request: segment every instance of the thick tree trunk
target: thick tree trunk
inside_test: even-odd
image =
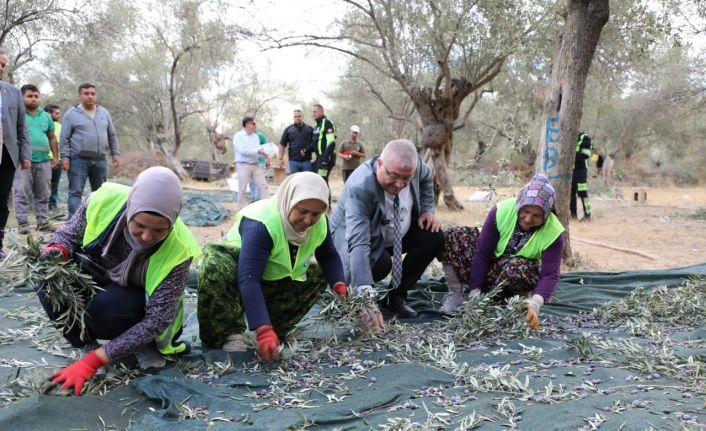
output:
[[[409,92],[422,123],[422,134],[421,143],[424,148],[430,150],[434,172],[434,179],[435,201],[443,194],[444,202],[450,210],[460,210],[464,208],[455,196],[451,180],[448,174],[448,163],[452,154],[454,125],[460,114],[459,108],[462,102],[476,87],[464,79],[447,79],[443,89],[439,86],[434,90],[430,88],[419,88]]]
[[[540,137],[540,145],[535,165],[535,172],[546,174],[552,182],[556,191],[556,205],[559,218],[567,230],[564,255],[569,258],[572,254],[569,239],[569,201],[576,146],[580,125],[586,79],[602,29],[609,19],[609,0],[566,0],[565,21],[553,61],[550,86],[544,102],[542,131]]]
[[[422,134],[422,143],[423,147],[429,150],[432,162],[434,182],[435,200],[435,204],[438,204],[439,197],[443,194],[444,204],[451,210],[461,210],[464,208],[455,196],[451,179],[448,174],[448,162],[450,158],[452,143],[452,139],[445,125],[441,124],[430,124],[423,127]]]
[[[180,160],[173,155],[167,138],[163,126],[158,126],[156,137],[158,146],[164,155],[169,168],[176,173],[176,174],[182,181],[187,180],[189,176],[187,172],[181,164]]]
[[[211,125],[206,128],[208,133],[209,145],[211,153],[212,161],[217,162],[222,162],[223,156],[227,151],[227,141],[231,139],[224,135],[217,132],[215,125]]]

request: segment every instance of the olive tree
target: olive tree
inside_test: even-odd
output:
[[[581,120],[586,79],[602,30],[609,18],[609,0],[567,0],[562,14],[564,22],[553,60],[549,87],[544,101],[542,130],[540,136],[540,147],[535,165],[536,172],[547,174],[557,191],[557,208],[561,222],[568,227],[569,215],[569,199],[577,138]],[[568,239],[565,248],[565,254],[571,255]]]
[[[8,52],[8,64],[4,74],[8,82],[14,83],[16,71],[36,59],[38,47],[46,43],[65,40],[65,29],[70,28],[82,19],[81,14],[82,5],[77,2],[53,0],[1,0],[0,6],[0,46]]]
[[[337,22],[332,34],[303,34],[272,38],[273,46],[280,48],[296,45],[312,46],[332,49],[369,64],[381,75],[397,84],[412,102],[421,124],[421,145],[428,150],[433,164],[435,187],[438,193],[443,193],[444,203],[451,209],[462,209],[454,193],[447,169],[447,164],[452,153],[454,132],[470,114],[476,103],[468,103],[464,111],[461,107],[465,99],[472,95],[476,101],[481,97],[479,91],[499,74],[508,55],[542,22],[546,12],[541,2],[478,0],[422,0],[411,2],[402,2],[394,0],[341,0],[348,8],[347,13]]]

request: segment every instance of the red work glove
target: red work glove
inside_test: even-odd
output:
[[[331,289],[337,294],[338,294],[341,300],[341,301],[345,301],[347,296],[347,285],[343,282],[338,282],[333,285]]]
[[[107,364],[97,354],[94,350],[73,364],[61,370],[53,372],[50,376],[51,382],[55,384],[62,384],[61,389],[68,389],[74,386],[74,395],[80,396],[84,383],[94,375],[100,367]]]
[[[67,248],[59,244],[54,243],[47,246],[43,251],[39,259],[42,260],[47,259],[51,255],[59,254],[60,253],[65,261],[69,261],[69,252]]]
[[[280,344],[279,338],[274,331],[271,325],[265,325],[258,327],[256,331],[258,348],[260,354],[265,360],[270,361],[274,359],[278,356],[278,351]]]

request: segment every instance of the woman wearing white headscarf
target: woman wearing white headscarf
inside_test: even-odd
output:
[[[253,203],[239,212],[235,224],[221,243],[207,245],[204,249],[204,258],[199,270],[198,317],[202,344],[208,347],[221,348],[225,351],[246,351],[243,334],[246,328],[242,313],[247,316],[248,328],[256,331],[259,354],[267,361],[277,357],[280,341],[310,309],[328,284],[344,300],[347,292],[340,258],[333,244],[325,215],[328,208],[329,189],[322,177],[310,172],[292,174],[282,183],[274,197]],[[311,263],[313,256],[323,269],[324,275],[319,266]]]
[[[73,387],[75,394],[79,395],[85,381],[89,379],[103,366],[114,360],[134,354],[143,368],[165,365],[161,354],[174,354],[184,352],[188,346],[176,341],[181,332],[183,320],[183,293],[191,260],[200,255],[198,244],[189,230],[178,217],[182,204],[182,189],[178,178],[169,168],[153,167],[142,172],[137,178],[132,188],[114,183],[104,183],[98,190],[87,197],[69,221],[54,233],[43,255],[60,255],[66,260],[73,258],[80,259],[102,289],[95,295],[87,306],[86,333],[82,338],[80,327],[64,328],[64,336],[73,347],[82,348],[85,356],[70,366],[51,375],[53,383],[62,384],[62,389]],[[39,299],[51,319],[55,320],[65,310],[54,310],[47,302],[41,287],[38,291]],[[98,346],[97,339],[110,340],[103,346]]]

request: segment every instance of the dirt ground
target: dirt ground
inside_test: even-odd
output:
[[[623,199],[598,195],[592,196],[593,215],[591,222],[575,222],[570,225],[571,245],[574,255],[574,266],[565,265],[564,272],[588,270],[608,272],[679,267],[706,261],[706,245],[700,244],[706,234],[706,221],[690,218],[700,207],[706,209],[706,189],[697,187],[691,188],[644,188],[647,200],[643,203],[633,201],[634,193],[639,188],[623,187]],[[458,186],[454,188],[457,196],[466,208],[460,212],[449,212],[443,206],[436,212],[444,224],[466,224],[480,227],[491,204],[469,202],[468,198],[476,191],[476,187]],[[233,225],[235,219],[231,219],[219,227],[192,228],[201,244],[216,241]],[[517,192],[518,188],[502,188],[497,190],[496,200],[511,196]],[[342,187],[341,179],[332,179],[331,184],[334,196],[338,195]],[[190,182],[185,186],[199,188],[212,188],[212,184],[200,182]],[[226,204],[227,208],[234,212],[235,204]],[[277,187],[270,185],[270,193],[274,192]],[[601,243],[597,245],[587,243],[582,240]],[[608,247],[613,247],[626,250],[617,250]]]
[[[680,188],[673,187],[655,188],[644,187],[647,199],[643,202],[634,202],[633,197],[638,188],[625,186],[621,189],[624,198],[593,193],[591,195],[593,214],[591,222],[574,222],[569,226],[574,261],[564,265],[563,272],[580,271],[600,271],[609,272],[635,270],[671,268],[706,262],[706,246],[701,243],[706,234],[706,188],[700,187]],[[474,187],[461,185],[454,188],[457,197],[466,208],[459,212],[448,212],[443,205],[437,209],[437,214],[445,225],[458,224],[481,226],[488,210],[496,201],[516,194],[519,188],[499,188],[495,197],[491,202],[475,203],[467,199],[478,189]],[[233,216],[222,225],[213,227],[191,227],[201,245],[219,240],[230,228],[235,221]],[[226,182],[212,183],[197,181],[186,181],[184,187],[200,189],[227,189]],[[335,201],[342,187],[342,180],[337,176],[330,181]],[[8,229],[16,232],[17,223],[12,212],[8,221]],[[223,206],[235,213],[235,203],[227,203]],[[692,217],[697,210],[701,210],[700,220]],[[270,193],[274,193],[276,186],[271,184],[269,188]],[[15,234],[21,240],[23,236]]]

